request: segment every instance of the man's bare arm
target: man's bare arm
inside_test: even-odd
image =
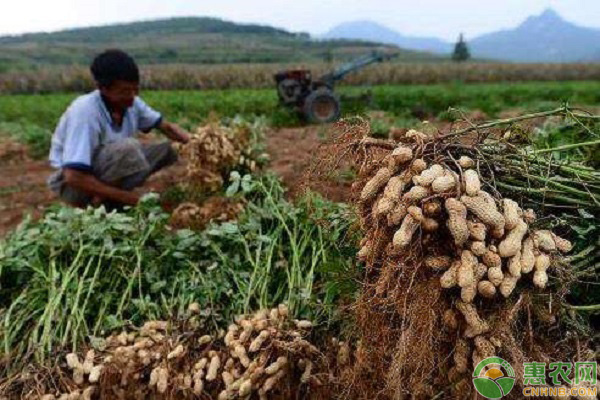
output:
[[[98,197],[104,200],[110,200],[129,205],[135,205],[139,200],[139,196],[135,193],[119,189],[104,183],[99,180],[94,176],[88,173],[69,168],[65,168],[63,171],[65,183],[70,186],[83,192],[93,197]]]
[[[186,143],[189,141],[189,133],[179,126],[180,125],[163,120],[157,128],[170,139],[177,142]]]

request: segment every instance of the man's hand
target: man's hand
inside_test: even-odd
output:
[[[163,120],[157,128],[163,133],[170,139],[184,144],[189,142],[190,138],[190,134],[185,130],[178,125],[167,121]]]
[[[174,125],[174,127],[177,131],[177,134],[179,138],[179,142],[183,143],[184,144],[189,142],[190,138],[190,134],[186,131],[177,125]]]
[[[124,196],[125,199],[124,204],[134,206],[140,201],[141,197],[142,196],[134,192],[125,191],[126,196]]]

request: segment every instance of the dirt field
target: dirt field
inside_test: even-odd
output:
[[[53,201],[53,194],[46,188],[45,180],[52,170],[44,160],[40,161],[28,159],[26,148],[22,145],[12,142],[2,141],[0,145],[0,189],[0,236],[3,236],[6,232],[14,227],[22,220],[23,216],[29,213],[36,217],[40,215],[47,205]]]
[[[52,169],[48,165],[46,160],[31,160],[27,155],[27,149],[22,145],[14,142],[0,141],[0,218],[0,237],[18,225],[25,215],[30,214],[34,217],[39,217],[48,206],[58,201],[55,195],[48,190],[46,180]],[[306,190],[308,169],[319,145],[327,140],[332,131],[331,126],[310,126],[306,127],[286,128],[267,131],[266,144],[270,159],[269,169],[281,177],[289,191],[290,196],[294,197]],[[329,199],[335,201],[345,201],[349,199],[351,176],[342,176],[335,178],[311,179],[310,189],[317,191]],[[151,177],[141,190],[161,192],[179,179],[185,171],[185,166],[179,163]],[[487,118],[480,111],[469,113],[469,119],[474,122],[481,122]],[[507,118],[519,115],[523,111],[517,110],[506,110],[499,117]],[[436,122],[436,126],[442,132],[450,131],[452,124]],[[533,120],[526,123],[533,125],[540,124],[541,120]]]
[[[45,160],[31,160],[27,155],[26,148],[20,144],[5,141],[0,143],[0,209],[0,236],[4,236],[7,232],[16,227],[26,214],[31,214],[34,218],[39,217],[48,206],[58,201],[55,195],[47,189],[46,180],[52,169]],[[281,176],[293,197],[303,190],[304,175],[316,147],[323,139],[326,131],[325,127],[305,127],[303,128],[290,128],[269,131],[267,138],[267,148],[271,158],[269,169]],[[153,176],[144,187],[144,191],[161,191],[184,173],[184,165],[178,164]],[[329,199],[340,201],[345,199],[350,185],[339,181],[328,181],[318,182],[315,188]]]

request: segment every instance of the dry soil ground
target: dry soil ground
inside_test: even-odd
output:
[[[59,201],[54,194],[49,191],[46,185],[46,179],[52,171],[45,160],[33,160],[29,158],[25,146],[9,141],[0,141],[0,238],[19,224],[25,215],[31,214],[34,218],[40,216],[48,205]],[[308,170],[316,154],[317,146],[328,139],[328,135],[335,134],[331,127],[323,125],[269,130],[266,137],[267,151],[270,156],[269,169],[281,177],[291,197],[301,193],[305,188]],[[349,172],[346,176],[339,175],[335,177],[311,179],[310,188],[319,192],[329,199],[336,201],[344,201],[349,199],[352,176]],[[162,191],[182,178],[186,167],[179,163],[153,176],[143,187],[141,191]],[[452,128],[451,124],[438,121],[433,121],[440,132],[447,132]],[[519,110],[507,110],[498,117],[504,118],[515,117],[523,112]],[[478,113],[471,113],[468,118],[474,122],[480,122],[486,119],[485,115]],[[540,124],[543,120],[532,120],[527,123],[534,125]]]
[[[33,160],[29,158],[25,147],[14,142],[5,141],[0,143],[0,236],[17,226],[24,216],[31,214],[34,218],[40,216],[45,208],[60,200],[46,187],[46,179],[52,171],[46,160]],[[269,169],[279,175],[289,189],[291,195],[296,195],[302,190],[305,172],[315,152],[316,147],[325,137],[326,127],[303,127],[301,128],[289,128],[270,131],[267,136],[267,150],[271,158]],[[178,164],[158,173],[149,180],[142,189],[146,191],[152,190],[161,191],[184,174],[184,165]],[[317,183],[317,189],[328,198],[339,201],[345,199],[348,192],[349,184],[339,180],[332,180]]]

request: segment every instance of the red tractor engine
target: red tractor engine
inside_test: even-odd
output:
[[[324,82],[312,82],[312,73],[308,70],[289,70],[276,73],[275,78],[280,103],[286,106],[294,108],[310,122],[315,123],[323,123],[332,122],[338,119],[340,115],[340,103],[339,99],[333,92],[332,88]]]

